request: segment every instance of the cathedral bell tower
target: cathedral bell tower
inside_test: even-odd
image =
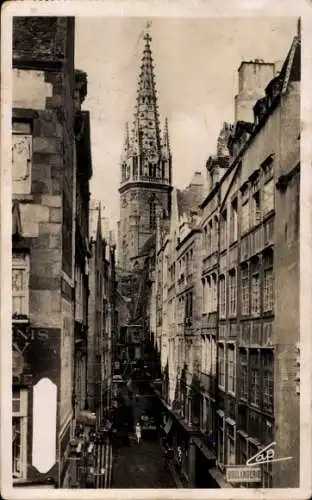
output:
[[[146,242],[156,230],[156,218],[166,216],[170,213],[170,204],[172,176],[172,165],[167,118],[164,124],[163,134],[161,137],[153,62],[150,43],[152,39],[148,33],[144,37],[145,45],[140,70],[135,110],[132,130],[130,134],[128,124],[126,126],[124,146],[121,161],[120,207],[119,242],[119,265],[122,269],[131,271],[135,257],[139,254]]]

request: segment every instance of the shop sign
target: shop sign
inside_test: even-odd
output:
[[[261,472],[261,467],[241,466],[230,466],[226,468],[226,481],[229,483],[253,483],[262,481]]]

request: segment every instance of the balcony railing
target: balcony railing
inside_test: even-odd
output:
[[[169,179],[167,178],[162,178],[150,176],[142,175],[133,175],[126,178],[122,178],[121,184],[126,184],[126,183],[136,181],[149,183],[168,184],[169,186]]]

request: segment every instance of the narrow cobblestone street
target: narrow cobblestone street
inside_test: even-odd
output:
[[[166,460],[161,451],[157,441],[152,441],[142,440],[139,445],[134,439],[130,439],[130,446],[121,447],[114,451],[113,465],[112,488],[176,488],[168,468]]]
[[[134,432],[130,437],[128,447],[120,444],[113,449],[113,459],[111,488],[175,488],[176,486],[169,470],[167,462],[162,452],[156,436],[148,438],[143,435],[142,441],[138,444]],[[120,391],[123,395],[124,399],[131,408],[134,423],[138,420],[147,403],[145,395],[139,393],[139,389],[136,383],[132,381],[133,398],[129,399],[125,385],[120,387]]]

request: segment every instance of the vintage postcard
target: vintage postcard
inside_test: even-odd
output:
[[[311,428],[312,180],[312,44],[311,35],[312,7],[305,1],[289,2],[134,2],[85,1],[5,2],[1,18],[1,492],[5,499],[46,498],[309,498],[311,494]]]

